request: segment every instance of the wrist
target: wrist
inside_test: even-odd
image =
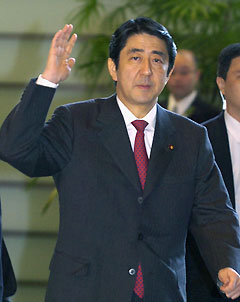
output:
[[[45,86],[48,87],[57,89],[56,88],[60,85],[58,84],[57,84],[46,79],[41,75],[43,74],[40,74],[36,82],[37,85]]]
[[[43,79],[50,82],[55,84],[58,85],[59,83],[59,78],[55,75],[45,71],[41,74],[42,79]]]

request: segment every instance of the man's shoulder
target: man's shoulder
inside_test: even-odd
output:
[[[221,112],[221,113],[214,117],[202,123],[202,125],[206,127],[208,129],[210,129],[217,126],[217,125],[224,124],[224,111]]]
[[[224,117],[224,111],[222,111],[219,115],[203,123],[202,125],[206,127],[208,132],[208,135],[212,144],[214,145],[217,142],[223,142],[227,140],[227,132]]]
[[[206,100],[199,94],[197,94],[189,110],[190,110],[189,115],[188,113],[189,118],[190,118],[199,123],[202,123],[208,120],[213,118],[218,115],[221,111],[221,109],[214,105],[210,102]]]
[[[63,120],[75,121],[79,124],[86,125],[90,125],[90,123],[98,119],[98,118],[102,118],[103,121],[118,113],[117,107],[116,94],[109,97],[96,98],[75,102],[65,104],[57,107],[54,113],[58,116],[62,116]]]
[[[216,113],[216,115],[220,113],[221,110],[220,107],[219,107],[208,100],[199,93],[197,93],[197,94],[193,101],[192,105],[198,107],[201,111],[201,109],[203,110],[208,109],[208,111],[212,111],[212,112]]]
[[[196,133],[200,130],[204,128],[202,125],[196,122],[189,118],[178,114],[166,109],[159,106],[160,107],[159,110],[160,111],[165,115],[167,116],[167,118],[170,122],[170,123],[176,130],[179,134],[182,133],[185,135],[190,135],[194,132],[196,131]]]
[[[72,110],[74,110],[80,107],[82,111],[83,107],[88,107],[101,106],[112,102],[116,100],[116,96],[114,93],[113,95],[106,97],[98,98],[94,98],[86,100],[81,101],[73,102],[63,105],[63,106]]]

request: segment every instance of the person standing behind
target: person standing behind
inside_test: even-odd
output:
[[[220,169],[229,194],[232,205],[240,216],[240,43],[236,43],[228,46],[222,50],[219,56],[218,63],[217,77],[216,81],[221,95],[226,106],[226,110],[222,111],[219,115],[214,118],[207,121],[203,124],[207,128],[209,137],[212,145],[216,161]],[[203,301],[207,302],[218,301],[227,301],[224,297],[220,295],[215,285],[211,279],[207,270],[196,248],[192,246],[192,259],[191,265],[187,273],[189,281],[187,293],[189,302],[198,302]],[[201,279],[201,285],[198,283]],[[240,299],[235,300],[240,302]]]
[[[182,50],[178,50],[175,61],[174,69],[170,78],[168,82],[167,87],[170,93],[168,99],[169,100],[164,100],[158,103],[169,110],[185,116],[189,118],[198,123],[201,123],[217,115],[219,111],[211,105],[202,100],[197,90],[197,85],[199,81],[200,75],[200,70],[198,69],[196,57],[192,51],[184,49],[180,49]]]

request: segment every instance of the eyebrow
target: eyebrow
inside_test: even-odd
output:
[[[152,54],[156,54],[164,58],[164,60],[167,56],[164,52],[155,50],[154,51],[153,49]],[[132,48],[128,51],[128,54],[139,52],[144,52],[144,49]]]

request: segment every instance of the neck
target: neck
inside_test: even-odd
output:
[[[125,105],[134,115],[135,116],[139,119],[144,118],[151,110],[155,105],[155,103],[150,106],[144,105],[133,106],[130,104],[125,104]]]
[[[187,94],[179,96],[181,95],[175,95],[173,94],[174,97],[177,102],[178,102],[185,98],[189,96],[194,92],[192,91]]]
[[[185,97],[181,97],[174,95],[175,101],[178,102],[180,101]]]
[[[240,109],[236,108],[232,108],[228,106],[227,105],[226,109],[229,115],[230,115],[239,122],[240,122]]]

